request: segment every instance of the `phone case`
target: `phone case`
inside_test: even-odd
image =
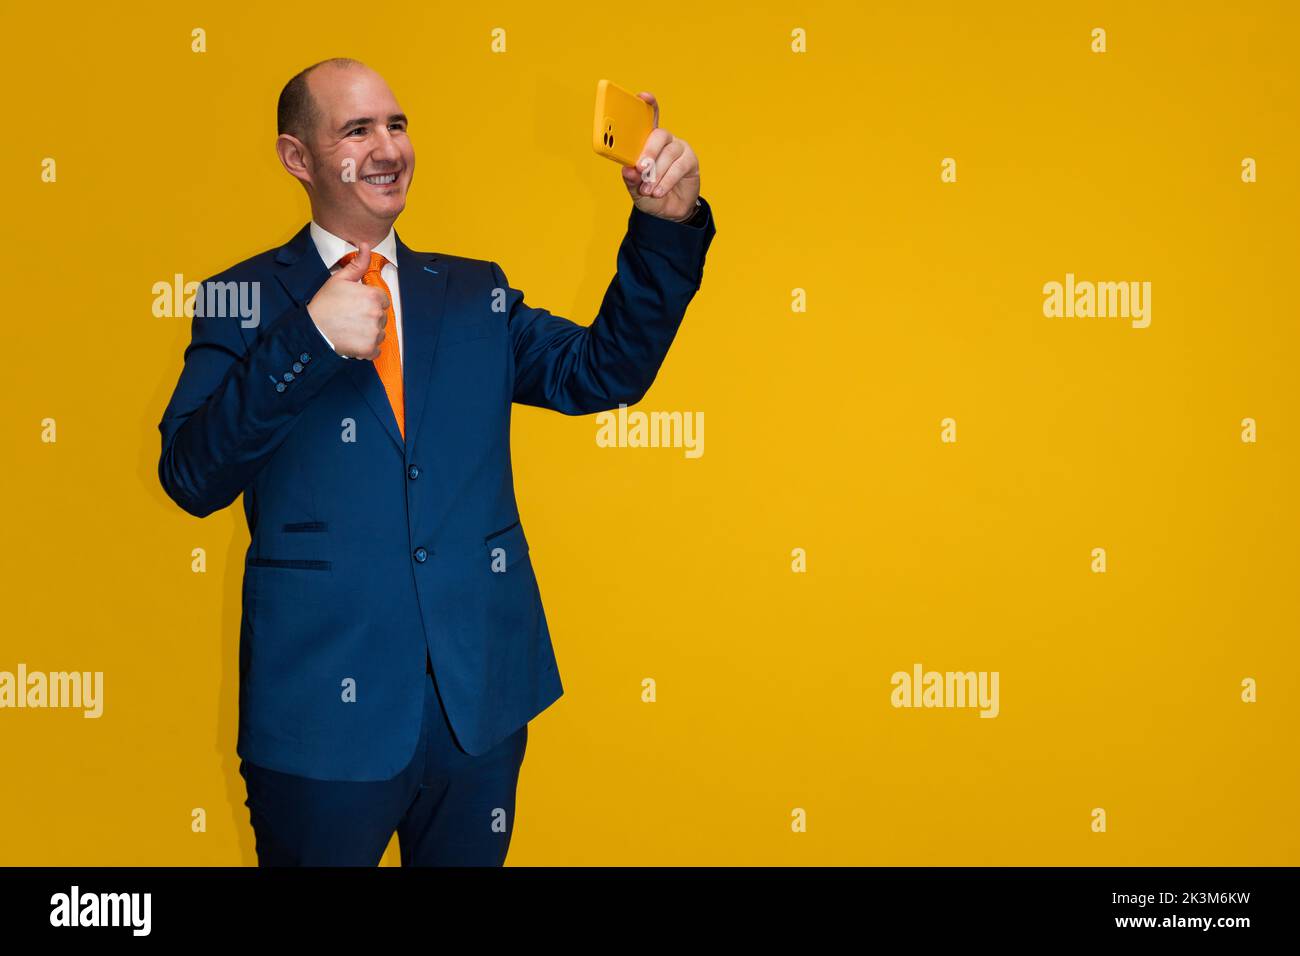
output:
[[[593,137],[593,148],[600,155],[629,166],[635,166],[646,141],[654,127],[654,106],[632,93],[604,78],[597,84]]]

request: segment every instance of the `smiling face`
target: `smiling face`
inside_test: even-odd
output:
[[[389,87],[378,74],[361,64],[343,65],[324,63],[305,76],[311,104],[311,120],[300,137],[283,132],[276,145],[283,164],[308,188],[314,220],[327,230],[357,245],[363,239],[374,243],[385,237],[404,207],[414,171],[414,149],[407,133],[407,120]]]

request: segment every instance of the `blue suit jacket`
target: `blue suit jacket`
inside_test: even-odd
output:
[[[481,755],[558,699],[563,691],[513,486],[509,437],[512,401],[579,416],[638,402],[651,385],[698,286],[715,227],[706,201],[691,222],[676,223],[631,210],[614,277],[589,328],[527,304],[495,262],[413,251],[397,238],[403,328],[406,441],[372,361],[343,358],[330,348],[305,307],[329,275],[305,227],[288,243],[240,263],[207,283],[259,282],[261,313],[257,327],[197,310],[180,378],[161,421],[160,482],[179,507],[200,518],[228,506],[242,493],[251,541],[246,555],[240,642],[240,715],[237,754],[255,765],[319,779],[364,781],[392,778],[411,760],[420,733],[427,650],[449,719],[462,748]]]

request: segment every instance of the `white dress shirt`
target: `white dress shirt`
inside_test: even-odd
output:
[[[390,290],[399,352],[399,364],[404,355],[402,344],[402,314],[398,281],[396,239],[394,229],[390,227],[389,234],[371,251],[380,253],[387,260],[379,273]],[[320,256],[332,275],[338,271],[337,261],[349,252],[358,251],[358,247],[324,229],[313,220],[310,224],[310,235]],[[322,336],[333,350],[338,351],[322,331]],[[393,331],[385,328],[390,335]]]

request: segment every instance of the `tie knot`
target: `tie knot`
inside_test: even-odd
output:
[[[387,263],[387,259],[380,253],[372,251],[370,255],[370,264],[365,274],[375,273],[379,273],[384,265]],[[340,267],[345,266],[354,260],[359,252],[354,250],[346,254],[339,260],[338,264]]]

